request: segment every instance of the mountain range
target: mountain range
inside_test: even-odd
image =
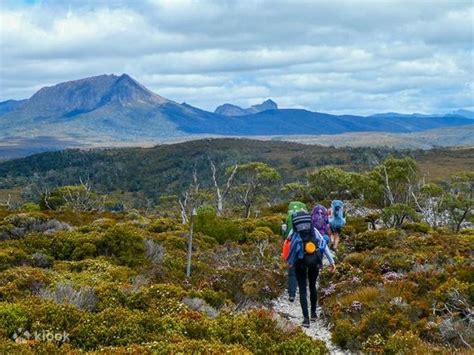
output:
[[[261,112],[269,110],[278,110],[278,105],[273,100],[269,99],[264,101],[264,102],[260,104],[254,105],[246,109],[240,107],[232,104],[227,103],[217,107],[213,113],[228,116],[242,116]]]
[[[406,115],[394,113],[379,114],[365,117],[353,115],[334,115],[300,109],[281,109],[273,100],[267,100],[260,104],[245,108],[227,103],[216,108],[215,112],[209,112],[185,103],[177,103],[154,93],[126,74],[118,75],[103,75],[62,83],[41,89],[28,99],[22,100],[9,100],[0,103],[0,147],[16,142],[23,146],[40,141],[51,141],[51,150],[56,147],[97,146],[127,144],[156,143],[192,137],[213,136],[325,135],[359,132],[409,133],[447,127],[467,126],[473,128],[472,112],[463,110],[449,115]]]

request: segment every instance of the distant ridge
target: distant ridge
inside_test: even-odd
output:
[[[244,109],[238,106],[227,103],[217,107],[214,112],[214,113],[227,116],[241,116],[250,114],[257,113],[269,110],[278,110],[278,105],[273,100],[269,99],[264,101],[260,104],[254,105],[246,109]]]
[[[153,142],[158,143],[193,137],[216,136],[325,135],[360,132],[410,133],[447,127],[465,126],[474,128],[474,120],[461,115],[469,115],[469,111],[442,115],[431,115],[386,113],[365,117],[353,115],[334,115],[300,109],[282,109],[271,99],[245,109],[228,103],[218,107],[214,114],[185,103],[181,104],[156,94],[126,74],[117,75],[111,74],[70,81],[42,88],[27,100],[9,100],[0,103],[0,146],[7,146],[12,142],[28,145],[31,141],[39,152],[49,136],[48,151],[55,148],[128,145]]]

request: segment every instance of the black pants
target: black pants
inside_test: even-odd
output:
[[[317,295],[316,286],[316,281],[319,274],[319,267],[317,264],[306,266],[303,261],[296,263],[295,268],[296,276],[298,284],[300,298],[300,302],[304,318],[309,318],[308,314],[307,293],[307,279],[309,283],[310,300],[311,306],[311,314],[315,314],[316,312]]]
[[[297,282],[295,271],[295,268],[293,267],[288,269],[288,291],[289,297],[290,297],[294,298],[296,294]]]

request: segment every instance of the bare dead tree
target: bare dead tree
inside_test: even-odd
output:
[[[260,257],[260,261],[263,261],[265,250],[268,248],[269,244],[269,240],[265,238],[266,239],[261,240],[256,243],[257,249],[259,253]]]
[[[182,224],[184,225],[188,224],[190,214],[195,207],[194,204],[194,197],[199,193],[199,189],[200,185],[198,181],[196,166],[194,166],[192,174],[192,181],[187,190],[182,193],[178,200],[180,208]]]
[[[51,204],[50,206],[49,200],[51,196],[51,192],[50,188],[46,185],[44,185],[41,189],[41,195],[43,199],[45,207],[48,209],[52,209]]]
[[[230,173],[224,186],[221,188],[218,181],[217,174],[217,169],[213,161],[209,158],[214,186],[216,190],[216,211],[217,215],[222,216],[224,203],[227,196],[231,188],[232,182],[234,178],[237,171],[238,166],[239,165],[235,164]]]
[[[93,191],[92,186],[87,177],[86,181],[79,177],[80,185],[70,187],[66,187],[62,192],[61,196],[65,203],[71,207],[75,211],[85,211],[100,210],[102,205],[100,204],[101,200]]]
[[[182,195],[178,200],[180,206],[181,212],[181,216],[182,224],[185,225],[188,223],[187,211],[187,207],[188,203],[189,195],[188,191],[187,191],[182,194]]]
[[[8,198],[2,202],[0,202],[0,206],[7,209],[11,209],[12,208],[11,201],[11,194],[8,194]]]
[[[383,167],[384,175],[383,177],[384,181],[384,191],[386,196],[390,203],[390,205],[393,205],[395,202],[395,200],[390,186],[388,174],[387,169],[384,165]]]

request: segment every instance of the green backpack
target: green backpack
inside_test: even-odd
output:
[[[285,237],[287,237],[291,229],[293,228],[292,215],[297,212],[301,210],[303,210],[307,212],[307,208],[305,204],[301,202],[297,201],[293,201],[289,203],[287,217],[286,223],[287,227],[285,233]]]

